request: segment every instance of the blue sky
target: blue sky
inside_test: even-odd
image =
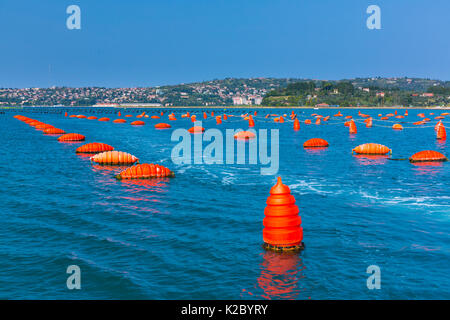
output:
[[[150,86],[183,83],[231,77],[288,77],[332,79],[373,76],[406,76],[450,80],[450,18],[450,0],[374,0],[370,1],[360,0],[183,0],[85,0],[81,1],[47,0],[34,1],[0,0],[0,87],[96,86],[119,87]],[[71,3],[81,7],[81,30],[67,30],[66,25],[66,9]],[[369,30],[366,26],[366,8],[373,3],[381,8],[381,30]]]

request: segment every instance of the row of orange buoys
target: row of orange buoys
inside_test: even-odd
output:
[[[133,155],[120,151],[115,151],[113,147],[104,143],[92,142],[81,146],[76,149],[75,152],[81,154],[87,154],[92,155],[90,158],[92,162],[102,165],[133,165],[139,163],[139,159]],[[174,173],[164,166],[151,164],[138,164],[122,171],[116,178],[121,179],[142,179],[168,177],[173,177]],[[44,130],[44,134],[63,134],[56,139],[61,142],[80,142],[85,140],[85,136],[77,133],[65,133],[65,131],[48,124],[43,123],[37,120],[20,115],[16,115],[15,118],[24,122],[40,130]]]

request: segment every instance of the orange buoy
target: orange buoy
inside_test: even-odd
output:
[[[110,121],[110,118],[104,117],[100,118],[99,117],[98,121],[104,121],[102,122]]]
[[[42,131],[49,128],[53,128],[54,126],[49,124],[41,123],[43,124],[39,124],[35,126],[35,129],[42,130]]]
[[[446,138],[446,130],[443,124],[437,127],[437,139],[445,140]]]
[[[207,115],[206,112],[203,112],[203,118],[206,119],[207,119]]]
[[[61,129],[53,127],[52,128],[48,128],[43,131],[44,134],[65,134],[65,131]]]
[[[196,115],[192,115],[190,118],[191,118],[191,122],[196,122]]]
[[[117,119],[113,120],[113,123],[126,123],[126,120],[124,119]]]
[[[65,117],[69,116],[68,115],[67,111],[66,113],[65,111]]]
[[[171,125],[166,123],[158,123],[157,125],[156,123],[154,127],[157,129],[164,129],[171,128]]]
[[[199,126],[195,126],[193,127],[189,129],[188,128],[188,132],[192,133],[193,134],[200,134],[204,132],[206,130],[203,127]]]
[[[388,114],[386,114],[386,117],[392,117],[395,115],[391,113]]]
[[[234,135],[234,139],[239,140],[248,140],[252,139],[256,137],[255,133],[254,133],[250,131],[240,131]]]
[[[97,154],[91,157],[91,160],[96,163],[104,165],[122,165],[138,163],[139,159],[131,154],[120,151],[108,151]]]
[[[318,125],[322,124],[321,123],[321,119],[319,116],[316,120],[315,124]]]
[[[91,116],[86,119],[90,120],[95,120],[99,119],[95,116]]]
[[[211,112],[211,117],[215,116],[214,115],[214,111]]]
[[[381,117],[380,120],[389,120],[389,117]]]
[[[419,113],[417,116],[424,118],[425,118],[425,114],[423,113]]]
[[[421,125],[426,123],[423,121],[416,121],[418,122],[414,122],[413,125]]]
[[[349,115],[344,118],[346,119],[352,119],[352,116]]]
[[[84,115],[77,115],[77,118],[88,118]]]
[[[121,117],[121,113],[122,112],[118,111],[118,117]]]
[[[85,140],[85,136],[80,134],[74,133],[68,133],[61,136],[56,140],[61,141],[83,141]]]
[[[352,120],[349,125],[349,133],[352,134],[356,134],[357,132],[357,128],[355,122]]]
[[[426,150],[413,154],[409,159],[410,162],[420,162],[439,161],[449,161],[447,160],[449,159],[439,152],[430,150]]]
[[[92,142],[94,143],[89,143],[79,147],[79,148],[76,149],[76,153],[97,153],[101,152],[110,151],[114,150],[114,148],[108,144],[102,143]]]
[[[327,116],[323,118],[323,121],[328,121],[330,117],[331,116]]]
[[[294,123],[294,130],[296,131],[300,130],[300,123],[298,119],[299,118],[295,118]]]
[[[450,115],[450,113],[446,112],[442,113],[441,112],[441,116],[445,116]]]
[[[372,121],[372,117],[368,118],[367,117],[366,126],[368,128],[372,127],[373,123]]]
[[[76,118],[78,116],[76,115],[71,115],[68,117],[72,118]]]
[[[304,149],[305,148],[311,148],[324,147],[328,147],[329,145],[329,144],[326,140],[319,138],[313,138],[308,140],[303,144]]]
[[[126,169],[118,174],[116,177],[118,180],[127,179],[149,179],[154,178],[175,177],[174,173],[169,169],[161,165],[149,164],[146,163],[142,164],[138,164]]]
[[[386,153],[392,152],[392,150],[385,146],[380,144],[372,143],[368,143],[357,146],[353,150],[352,148],[352,153],[354,152],[358,154],[377,155],[388,154]]]
[[[134,121],[129,124],[133,125],[145,125],[145,122],[144,121],[136,120],[138,121]]]
[[[446,118],[443,116],[438,116],[433,119],[435,119],[440,120]]]
[[[398,115],[396,116],[395,117],[395,118],[400,119],[404,118],[404,116],[402,115]]]
[[[395,124],[391,127],[395,130],[403,130],[403,129],[402,125],[398,124]]]
[[[134,116],[130,114],[126,114],[128,115],[125,115],[125,117],[132,117]]]
[[[306,124],[311,124],[311,120],[309,119],[307,119],[303,122]]]
[[[229,117],[225,114],[223,114],[223,120],[227,120],[228,118]]]
[[[343,116],[340,111],[338,113],[333,116],[335,117],[342,117]]]
[[[264,248],[277,251],[298,251],[304,249],[303,238],[303,230],[301,226],[301,219],[297,205],[295,205],[295,198],[290,193],[290,188],[282,183],[281,177],[278,177],[277,184],[271,188],[270,195],[267,199],[266,203],[267,205],[264,211],[265,217],[263,221],[264,228],[263,233]]]
[[[152,119],[160,119],[160,116],[152,115],[154,116],[149,117]]]
[[[405,110],[404,116],[408,116],[408,110]]]
[[[248,124],[250,128],[255,126],[255,123],[253,118],[252,115],[250,115],[248,120]]]
[[[216,116],[216,124],[222,124],[222,121],[221,116]]]

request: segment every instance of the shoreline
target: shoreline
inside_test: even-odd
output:
[[[354,109],[400,109],[427,109],[434,110],[432,109],[443,110],[450,110],[450,106],[427,106],[423,107],[411,106],[407,107],[401,106],[395,106],[372,107],[368,106],[352,107],[325,107],[303,106],[269,106],[251,105],[246,106],[137,106],[111,107],[77,106],[14,106],[0,107],[0,109],[12,109],[35,108],[99,108],[130,109],[225,109],[223,110],[230,109],[314,109],[318,110],[325,109],[337,110]]]

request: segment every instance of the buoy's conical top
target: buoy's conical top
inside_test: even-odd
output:
[[[270,193],[270,194],[274,195],[275,194],[290,194],[290,190],[288,186],[283,184],[280,176],[279,178],[278,176],[277,183],[271,188]]]

